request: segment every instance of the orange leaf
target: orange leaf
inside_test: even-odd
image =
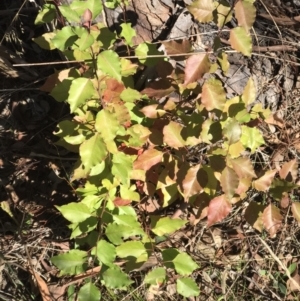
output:
[[[264,192],[265,191],[267,191],[270,187],[275,175],[277,171],[278,170],[268,170],[263,176],[253,182],[253,186],[256,190]]]
[[[198,80],[202,78],[205,73],[209,72],[210,68],[210,62],[206,53],[200,53],[202,54],[193,55],[188,58],[186,62],[185,71],[185,77],[184,84],[187,85],[190,83],[196,82]]]
[[[300,202],[293,202],[291,208],[291,210],[295,219],[298,221],[298,222],[300,226]]]
[[[223,194],[211,200],[209,204],[208,212],[207,216],[208,220],[207,225],[209,227],[214,224],[224,219],[230,212],[232,208],[232,207],[231,203],[227,200],[226,196]]]
[[[284,163],[280,171],[279,170],[279,175],[281,179],[291,182],[296,180],[298,172],[298,164],[296,160],[297,159],[295,159],[288,162]]]
[[[240,179],[243,178],[256,178],[256,174],[255,174],[253,166],[250,159],[248,158],[239,157],[230,161],[234,170]]]
[[[186,175],[182,183],[183,190],[183,194],[186,200],[187,199],[194,195],[201,193],[203,190],[199,182],[200,180],[198,179],[199,175],[199,172],[198,174],[201,165],[200,164],[192,167],[188,170]]]
[[[276,236],[276,234],[281,227],[282,225],[283,216],[280,214],[280,210],[276,207],[273,205],[271,204],[267,206],[263,212],[262,217],[262,219],[264,227],[269,233],[271,237],[272,238]]]
[[[148,150],[147,150],[139,156],[133,165],[134,169],[148,170],[153,166],[161,162],[163,155],[163,153],[155,149],[150,149]]]

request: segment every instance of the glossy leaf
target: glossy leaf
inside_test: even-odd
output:
[[[194,296],[199,296],[200,292],[200,290],[197,284],[194,279],[188,278],[178,278],[176,282],[176,288],[178,293],[183,296],[187,298],[190,298]]]
[[[250,58],[252,51],[252,43],[251,36],[247,34],[246,30],[242,27],[236,27],[230,31],[230,38],[229,40],[232,47],[234,49],[240,52],[246,56],[249,56]]]
[[[87,283],[81,287],[78,293],[78,301],[100,301],[101,299],[101,294],[99,290],[93,283],[89,282]]]
[[[186,222],[185,220],[177,219],[172,219],[169,217],[163,217],[158,220],[155,225],[151,230],[152,232],[159,236],[162,236],[166,234],[170,234],[178,230],[186,224]]]
[[[225,195],[225,194],[218,196],[211,200],[209,204],[207,216],[208,221],[207,223],[208,227],[218,222],[223,220],[230,212],[232,208],[231,204],[227,199]]]
[[[119,26],[123,29],[122,30],[120,35],[125,38],[126,44],[130,46],[134,46],[133,45],[132,39],[136,36],[136,32],[135,31],[132,27],[130,23],[124,23]]]
[[[214,79],[208,79],[204,84],[202,88],[201,102],[208,111],[215,110],[213,109],[223,110],[226,100],[226,94],[222,85],[221,81]]]
[[[209,72],[210,68],[210,62],[207,54],[205,53],[201,53],[199,54],[190,56],[186,61],[185,69],[184,71],[185,73],[184,84],[187,85],[196,81],[202,78],[205,73]]]
[[[72,223],[79,223],[85,220],[91,216],[91,213],[89,209],[85,204],[81,203],[72,202],[68,204],[61,206],[56,206],[57,209],[61,212],[64,217],[65,218]]]
[[[111,50],[107,50],[100,53],[97,58],[97,67],[106,74],[114,78],[120,82],[121,82],[121,65],[119,57],[116,52],[115,52]]]
[[[103,161],[107,153],[106,147],[103,141],[103,140],[99,134],[96,134],[89,139],[88,139],[83,143],[80,146],[80,155],[82,163],[83,164],[86,171],[90,171],[90,169]]]
[[[254,153],[261,145],[265,144],[264,138],[263,137],[260,131],[256,128],[251,128],[247,126],[242,126],[242,132],[241,141],[243,145],[251,150],[251,153]]]
[[[130,173],[132,169],[133,163],[133,157],[129,155],[127,155],[122,152],[119,152],[113,155],[112,163],[113,163],[112,169],[112,173],[116,178],[118,180],[123,184],[129,186],[130,180]]]
[[[58,267],[60,271],[60,275],[75,275],[84,272],[84,265],[86,262],[87,258],[87,254],[85,251],[75,250],[71,250],[66,253],[55,256],[51,258],[51,262],[57,267]]]
[[[273,205],[271,204],[267,206],[263,212],[262,217],[262,219],[264,227],[269,233],[272,238],[276,236],[276,234],[281,227],[282,225],[283,216],[280,214],[280,210],[276,207]]]

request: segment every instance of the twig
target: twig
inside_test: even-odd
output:
[[[288,269],[282,262],[265,242],[261,237],[258,237],[261,242],[265,247],[273,258],[280,266],[285,272],[290,281],[292,282],[296,289],[297,288],[300,292],[300,285],[292,278],[290,273]]]

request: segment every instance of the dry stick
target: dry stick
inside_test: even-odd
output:
[[[300,286],[295,279],[292,278],[290,273],[288,269],[276,255],[271,249],[264,241],[261,237],[258,237],[261,242],[265,247],[273,258],[280,266],[285,272],[290,281],[292,282],[296,289],[297,288],[300,292]]]

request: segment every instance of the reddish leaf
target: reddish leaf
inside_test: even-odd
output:
[[[300,226],[300,202],[293,202],[291,208],[291,210],[295,219],[298,221],[298,222]]]
[[[200,54],[191,56],[187,59],[185,69],[185,77],[184,84],[187,85],[190,83],[194,82],[202,78],[205,73],[209,72],[210,68],[210,62],[208,58],[208,54],[202,53]]]
[[[275,175],[277,171],[278,170],[268,170],[263,176],[253,182],[253,186],[256,190],[264,192],[265,191],[269,190],[270,187]]]
[[[223,194],[211,200],[209,204],[208,212],[207,216],[208,220],[207,225],[209,227],[214,224],[224,219],[230,212],[232,208],[232,207],[231,203],[227,200],[226,196]]]
[[[250,159],[246,157],[241,157],[231,160],[231,163],[234,170],[240,179],[243,178],[256,178],[256,175],[252,164]]]
[[[84,12],[83,17],[83,22],[91,22],[92,20],[92,12],[88,9],[87,8]]]
[[[288,162],[284,163],[280,171],[279,170],[279,175],[281,179],[291,182],[296,180],[297,179],[298,169],[298,164],[296,160],[297,159],[295,159]]]
[[[150,118],[155,119],[162,116],[166,113],[165,111],[161,109],[157,109],[157,107],[160,105],[156,104],[152,104],[144,107],[140,110],[146,117]]]
[[[239,184],[239,180],[238,176],[234,170],[229,167],[225,167],[221,174],[220,182],[222,189],[225,194],[229,199],[232,198],[235,193],[236,189],[237,189]]]
[[[182,183],[183,190],[183,194],[185,198],[185,200],[188,200],[188,198],[194,195],[201,193],[203,190],[203,189],[200,184],[198,178],[198,173],[201,166],[200,164],[192,167],[188,170],[186,175]]]
[[[158,81],[154,81],[148,84],[146,88],[140,92],[142,93],[140,94],[145,94],[149,97],[152,97],[156,99],[160,99],[161,98],[169,95],[176,90],[169,80],[165,79],[159,79]]]
[[[162,42],[162,43],[165,47],[165,49],[168,55],[172,56],[173,55],[177,55],[181,54],[188,53],[191,51],[191,44],[189,40],[187,39],[181,39],[179,40],[173,40],[165,42]],[[174,56],[173,59],[178,60],[182,60],[185,59],[181,56]]]
[[[148,150],[147,150],[139,156],[133,165],[134,169],[148,170],[153,166],[161,162],[163,155],[163,153],[155,149],[150,149]]]
[[[123,199],[120,197],[116,197],[113,202],[116,207],[125,206],[129,205],[131,202],[131,200],[127,200]]]
[[[275,206],[271,204],[267,206],[263,212],[262,217],[262,219],[264,227],[269,233],[271,237],[272,238],[276,236],[276,234],[281,227],[282,225],[283,216],[280,214],[280,210]]]
[[[285,209],[289,206],[290,202],[290,198],[288,193],[287,192],[283,192],[282,195],[282,197],[280,201],[280,207]]]
[[[105,103],[115,102],[113,103],[119,102],[121,101],[120,96],[121,92],[125,89],[124,85],[121,83],[120,83],[115,79],[114,79],[111,78],[106,80],[106,88],[103,93],[103,101],[107,102]]]

